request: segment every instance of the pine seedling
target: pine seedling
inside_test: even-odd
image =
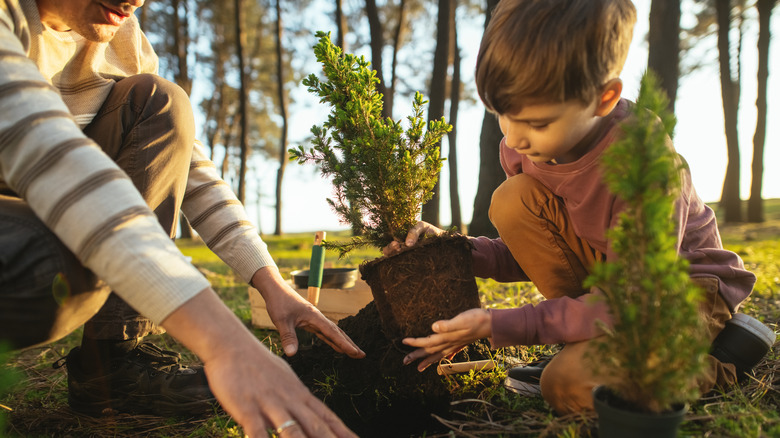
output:
[[[430,122],[427,127],[423,117],[423,107],[427,102],[419,92],[414,97],[411,116],[407,117],[408,127],[404,130],[400,122],[382,116],[382,95],[376,91],[377,78],[369,63],[362,57],[344,53],[331,42],[329,33],[317,32],[318,43],[313,47],[316,58],[322,65],[324,76],[322,81],[313,73],[303,80],[309,92],[319,96],[320,102],[330,104],[331,112],[322,126],[315,125],[310,129],[314,136],[312,148],[308,151],[302,146],[290,150],[291,158],[301,163],[310,162],[319,165],[323,176],[331,177],[335,190],[335,198],[327,201],[342,223],[350,225],[356,236],[342,244],[324,242],[325,247],[337,249],[342,256],[354,248],[369,245],[381,248],[397,239],[404,240],[407,232],[416,222],[423,204],[431,198],[442,164],[439,147],[441,137],[452,129],[443,119]]]
[[[586,282],[587,287],[595,286],[602,291],[613,321],[612,328],[603,326],[607,334],[599,344],[600,362],[608,365],[616,374],[620,383],[608,386],[616,395],[640,410],[648,412],[660,412],[698,397],[697,377],[703,372],[708,345],[698,312],[702,292],[690,281],[687,261],[679,257],[675,223],[671,219],[681,182],[680,177],[684,162],[668,144],[676,120],[667,110],[667,98],[658,90],[656,78],[647,72],[644,76],[633,114],[623,125],[624,136],[604,153],[602,164],[605,181],[612,192],[626,203],[626,210],[620,214],[618,222],[607,234],[616,255],[615,260],[597,265]]]

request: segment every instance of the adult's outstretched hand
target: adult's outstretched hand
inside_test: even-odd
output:
[[[336,351],[347,355],[353,358],[364,358],[365,354],[338,326],[327,318],[314,306],[306,300],[284,281],[276,267],[266,267],[257,271],[253,277],[251,283],[261,294],[265,301],[268,314],[279,332],[283,348],[287,356],[291,356],[297,353],[299,343],[295,331],[296,326],[314,334],[329,345]]]
[[[295,437],[356,437],[336,415],[331,411],[305,387],[285,361],[268,350],[235,316],[221,301],[212,288],[207,288],[172,313],[163,321],[162,326],[201,359],[212,391],[223,407],[243,428],[248,437],[267,437],[269,429],[284,428],[286,438]]]

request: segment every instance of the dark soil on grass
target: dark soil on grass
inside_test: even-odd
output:
[[[311,347],[302,349],[294,356],[287,359],[294,370],[315,395],[321,399],[360,437],[398,437],[421,436],[421,432],[436,433],[448,430],[432,414],[445,418],[449,416],[452,397],[446,377],[438,375],[434,365],[422,372],[418,372],[415,364],[403,365],[403,357],[411,350],[407,347],[388,340],[382,330],[376,305],[372,301],[356,315],[341,320],[338,325],[366,352],[366,359],[354,359],[334,352],[331,347],[316,339]],[[486,342],[477,342],[457,354],[453,361],[480,360],[492,358],[492,353]]]
[[[422,372],[417,371],[416,364],[403,365],[403,357],[413,349],[400,343],[404,337],[429,336],[434,321],[451,318],[465,310],[480,307],[479,295],[471,266],[471,246],[465,236],[447,235],[440,238],[428,238],[418,245],[397,255],[371,260],[360,266],[362,277],[371,287],[374,300],[354,316],[342,319],[338,324],[366,353],[366,359],[350,359],[318,341],[287,360],[303,382],[337,414],[354,432],[363,437],[393,437],[420,436],[421,432],[436,433],[447,430],[434,416],[447,418],[453,398],[447,378],[439,375],[434,365]],[[452,361],[460,361],[489,359],[493,356],[485,341],[464,348]]]
[[[354,316],[343,319],[338,324],[366,353],[366,358],[357,360],[336,353],[327,345],[318,341],[288,360],[303,382],[320,398],[355,432],[361,437],[394,437],[417,436],[423,431],[430,433],[441,432],[447,429],[432,415],[447,418],[453,394],[446,378],[437,374],[436,365],[418,373],[415,364],[403,365],[403,357],[412,350],[400,342],[405,337],[417,337],[430,335],[432,322],[451,318],[468,309],[480,307],[479,295],[471,266],[471,246],[465,236],[449,235],[439,238],[429,238],[414,247],[399,254],[366,262],[360,268],[363,278],[371,287],[374,300]],[[491,351],[484,341],[465,348],[452,361],[482,360],[492,358]]]

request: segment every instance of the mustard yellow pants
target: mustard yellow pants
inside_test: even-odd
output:
[[[521,174],[508,179],[494,192],[490,209],[490,219],[520,266],[546,300],[565,296],[576,297],[588,292],[581,286],[595,262],[605,259],[605,255],[593,248],[576,234],[563,201],[534,178]],[[559,414],[593,410],[592,388],[611,381],[614,377],[596,372],[590,362],[584,361],[594,347],[594,340],[565,344],[562,349],[545,368],[541,378],[541,391],[544,398]],[[707,293],[700,309],[702,324],[706,325],[712,341],[732,316],[729,308],[718,292],[718,280],[714,278],[693,278]],[[709,367],[698,383],[703,394],[717,385],[726,386],[736,382],[735,365],[722,363],[709,355]]]

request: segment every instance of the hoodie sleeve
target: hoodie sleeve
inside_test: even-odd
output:
[[[489,310],[491,314],[492,343],[495,348],[515,345],[536,345],[578,342],[593,338],[601,334],[598,321],[611,326],[611,320],[605,301],[599,298],[600,292],[596,291],[575,298],[563,297],[543,301],[536,305],[529,304],[519,308]]]
[[[530,281],[514,258],[506,245],[501,239],[492,239],[485,237],[471,237],[470,240],[474,247],[472,254],[473,265],[475,276],[482,278],[491,278],[497,281],[503,282]]]

